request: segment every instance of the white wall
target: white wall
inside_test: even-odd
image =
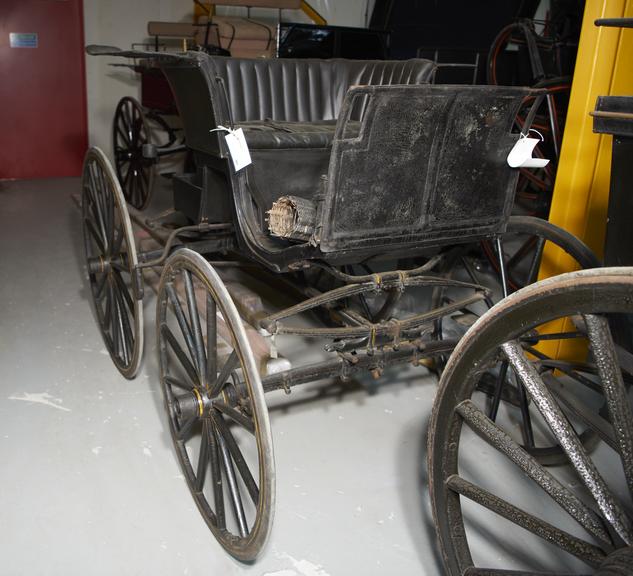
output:
[[[152,20],[165,21],[192,21],[193,0],[84,0],[85,43],[110,45],[128,49],[133,42],[143,42],[146,38],[147,22]],[[111,123],[117,103],[121,97],[128,95],[138,98],[140,89],[138,76],[130,68],[109,66],[110,63],[126,64],[127,60],[108,57],[86,56],[87,93],[89,138],[90,144],[100,146],[110,157],[112,148],[111,137]],[[312,0],[311,4],[331,25],[364,26],[368,0]],[[284,10],[282,16],[285,21],[309,22],[303,12]],[[263,17],[267,19],[278,19],[277,10],[251,10],[251,17]],[[218,11],[240,15],[245,14],[247,9],[226,7]]]
[[[85,43],[110,45],[128,49],[133,42],[143,41],[146,37],[147,21],[154,20],[177,21],[193,10],[191,0],[84,0]],[[136,73],[126,67],[111,67],[111,63],[125,64],[130,62],[126,59],[86,55],[86,65],[89,141],[91,145],[100,146],[111,157],[111,124],[116,105],[120,98],[127,95],[139,98],[140,84]]]

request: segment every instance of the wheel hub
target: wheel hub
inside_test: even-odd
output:
[[[194,416],[201,417],[213,406],[214,402],[221,402],[232,408],[237,409],[249,415],[251,408],[243,383],[236,383],[229,377],[222,387],[220,391],[215,397],[211,398],[208,390],[198,387],[193,388],[190,392],[174,397],[174,407],[176,415],[180,418],[186,420]]]
[[[185,420],[187,420],[194,416],[202,417],[204,414],[207,407],[211,405],[212,401],[208,398],[207,394],[202,394],[196,387],[192,391],[178,396],[174,400],[174,407],[177,416]]]

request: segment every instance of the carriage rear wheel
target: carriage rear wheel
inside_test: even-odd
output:
[[[478,321],[458,344],[444,371],[434,405],[430,424],[428,461],[433,514],[446,569],[449,575],[511,573],[589,573],[593,567],[597,574],[633,574],[633,515],[630,498],[633,493],[633,412],[629,386],[633,363],[631,354],[614,343],[609,323],[614,314],[633,314],[633,268],[605,268],[565,274],[528,287],[501,301]],[[478,391],[478,383],[487,368],[499,362],[502,357],[531,398],[535,428],[552,443],[559,443],[566,456],[566,465],[546,469],[519,445],[516,422],[501,412],[495,423],[486,415],[484,395]],[[534,350],[534,332],[546,323],[559,318],[572,318],[588,351],[586,361],[575,360],[574,372],[566,374]],[[591,429],[602,442],[591,455],[577,432],[580,426]]]
[[[143,145],[151,143],[150,129],[141,105],[138,101],[131,97],[123,97],[117,105],[113,121],[113,141],[116,172],[126,200],[135,208],[141,210],[147,206],[151,197],[152,188],[154,177],[154,160],[143,157]]]
[[[503,269],[506,279],[506,290],[510,293],[535,282],[542,263],[554,254],[554,249],[564,252],[571,260],[574,267],[578,269],[595,268],[600,266],[600,262],[591,250],[579,239],[565,230],[543,219],[529,216],[511,216],[499,243],[503,254]],[[471,307],[466,315],[447,325],[446,321],[441,321],[437,328],[437,337],[461,337],[472,323],[497,301],[503,297],[502,278],[497,247],[493,241],[485,240],[478,245],[470,246],[459,246],[451,250],[444,264],[444,269],[450,277],[490,286],[492,293],[491,297],[477,308]],[[489,398],[487,413],[494,420],[501,404],[513,404],[517,412],[517,418],[521,423],[524,438],[523,446],[543,464],[554,465],[565,461],[565,456],[559,445],[544,445],[535,440],[533,426],[530,420],[528,401],[521,386],[516,386],[512,375],[507,370],[507,362],[502,358],[499,364],[492,367],[479,382],[480,389],[487,391]],[[588,448],[595,444],[595,434],[588,428],[581,433],[582,440]],[[436,290],[434,296],[436,307],[446,297],[443,290]],[[550,341],[546,346],[551,351],[556,344]]]
[[[202,516],[220,543],[230,554],[243,561],[253,561],[264,546],[272,524],[274,505],[274,462],[270,426],[260,376],[241,319],[220,277],[201,255],[183,248],[169,258],[162,273],[157,302],[157,329],[161,382],[173,442],[186,481]]]
[[[134,378],[141,363],[143,345],[143,309],[139,283],[141,278],[136,276],[137,257],[131,223],[122,192],[109,160],[99,148],[92,148],[87,152],[84,162],[82,178],[82,217],[89,282],[97,320],[108,351],[118,370],[127,378]]]

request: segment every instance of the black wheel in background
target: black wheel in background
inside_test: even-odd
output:
[[[127,378],[134,378],[140,366],[143,347],[143,307],[135,286],[135,269],[137,258],[133,233],[124,197],[111,165],[104,153],[99,148],[91,148],[85,156],[82,178],[82,221],[89,282],[97,320],[107,349],[118,370]]]
[[[151,143],[150,129],[142,108],[139,102],[131,97],[123,97],[117,105],[113,121],[113,135],[114,159],[117,176],[127,202],[137,209],[142,210],[147,206],[151,197],[154,175],[154,160],[143,157],[143,145]]]

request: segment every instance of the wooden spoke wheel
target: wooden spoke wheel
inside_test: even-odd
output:
[[[428,461],[433,512],[447,575],[532,574],[633,574],[633,412],[629,384],[633,367],[631,353],[614,344],[609,322],[613,315],[633,314],[633,268],[606,268],[569,273],[534,284],[499,302],[469,330],[455,349],[443,373],[430,421]],[[546,469],[517,442],[517,425],[511,414],[500,412],[495,423],[487,416],[486,399],[478,389],[478,383],[486,369],[498,363],[502,358],[531,399],[530,408],[535,429],[561,446],[566,456],[566,465]],[[572,318],[582,336],[586,358],[566,358],[574,370],[566,374],[559,369],[560,363],[535,351],[534,334],[547,323],[560,318]],[[578,432],[579,425],[590,428],[602,441],[590,455]],[[563,343],[567,335],[551,333]]]
[[[170,257],[163,271],[158,294],[157,311],[158,345],[162,388],[172,437],[182,470],[194,499],[205,521],[223,547],[240,561],[252,561],[263,548],[272,524],[274,504],[274,463],[270,425],[259,373],[240,317],[221,279],[209,264],[197,253],[184,248]]]
[[[126,201],[136,208],[142,210],[148,205],[151,195],[154,176],[154,160],[143,157],[143,145],[151,143],[149,126],[140,103],[132,97],[124,97],[118,102],[113,121],[113,139],[116,173],[122,188]]]
[[[565,230],[543,219],[529,216],[510,216],[505,234],[501,238],[509,293],[515,291],[536,281],[539,269],[544,260],[552,256],[551,246],[558,247],[572,258],[576,267],[580,269],[600,267],[601,263],[590,248],[585,245],[581,240]],[[498,275],[501,272],[496,248],[491,240],[482,242],[482,249],[490,264]]]
[[[98,323],[107,349],[115,365],[126,378],[134,378],[140,365],[143,347],[143,312],[141,295],[136,288],[136,271],[137,257],[131,224],[122,192],[111,165],[104,153],[99,148],[91,148],[85,156],[82,178],[82,215],[85,247],[90,287]]]
[[[600,267],[600,262],[590,249],[580,240],[566,231],[542,219],[528,216],[511,216],[506,231],[500,239],[507,290],[511,293],[536,281],[539,269],[545,258],[550,258],[554,250],[562,250],[571,258],[575,267],[580,269]],[[461,337],[473,322],[503,297],[501,266],[498,254],[498,247],[495,242],[487,240],[476,246],[459,246],[450,251],[443,266],[446,274],[456,279],[468,281],[487,286],[492,290],[492,294],[485,303],[471,307],[461,315],[456,315],[454,321],[441,320],[436,327],[437,338]],[[513,404],[520,409],[519,420],[523,431],[525,448],[543,464],[553,465],[565,460],[565,456],[559,445],[538,445],[534,437],[533,427],[529,416],[528,399],[507,372],[507,363],[503,361],[494,367],[479,381],[479,388],[487,391],[490,399],[487,413],[494,421],[501,402]],[[582,432],[582,438],[588,448],[596,439],[591,429]],[[436,290],[434,297],[435,307],[445,302],[447,295],[444,290]],[[571,332],[568,337],[575,336]]]

